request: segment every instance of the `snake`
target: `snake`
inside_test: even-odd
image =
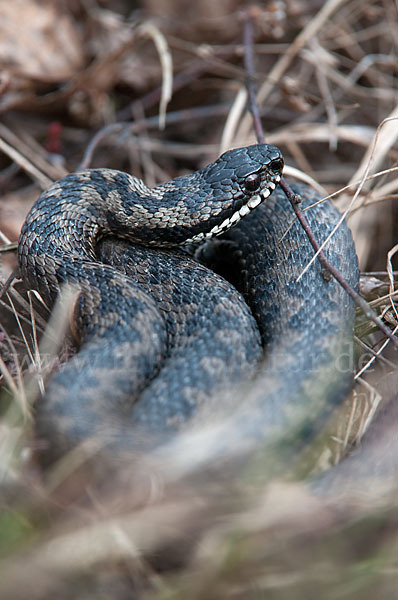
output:
[[[354,305],[349,296],[322,269],[317,260],[308,265],[314,252],[301,226],[295,220],[286,197],[278,186],[285,162],[279,149],[272,145],[257,144],[227,151],[204,168],[150,188],[140,179],[127,173],[106,168],[88,169],[65,176],[40,195],[27,216],[19,237],[18,256],[22,280],[52,306],[59,301],[66,286],[76,290],[69,320],[77,342],[77,351],[50,380],[36,407],[36,434],[46,442],[40,456],[45,465],[53,462],[75,447],[94,439],[113,449],[126,451],[166,439],[185,428],[203,409],[218,410],[225,402],[234,413],[233,426],[226,433],[242,438],[263,439],[300,422],[300,436],[307,439],[347,392],[352,383]],[[328,258],[355,289],[358,281],[358,266],[351,233],[330,201],[320,203],[320,194],[302,183],[292,188],[300,197],[310,225]],[[217,434],[219,447],[236,443]]]

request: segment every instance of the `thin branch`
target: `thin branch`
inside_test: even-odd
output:
[[[390,331],[380,318],[373,310],[364,298],[355,291],[342,276],[340,272],[328,261],[320,246],[315,238],[313,233],[303,212],[299,206],[300,199],[291,189],[285,180],[281,179],[280,186],[288,198],[299,221],[307,236],[315,252],[318,252],[318,259],[323,268],[327,269],[333,277],[361,309],[367,317],[374,322],[377,326],[394,344],[398,349],[398,340]]]
[[[13,270],[5,282],[0,288],[0,300],[1,300],[8,290],[13,281],[17,276],[19,271],[19,270],[18,266],[17,268]]]
[[[280,57],[269,72],[265,81],[258,92],[258,103],[263,103],[269,96],[274,88],[276,82],[279,82],[293,60],[305,45],[319,30],[330,17],[345,0],[328,0],[320,6],[322,7],[319,11],[307,24],[301,31],[287,49]],[[245,115],[237,133],[237,139],[246,139],[250,127],[250,123]],[[254,7],[247,12],[255,10]]]
[[[293,209],[313,248],[322,267],[327,270],[353,300],[357,306],[359,306],[364,313],[392,342],[397,349],[398,347],[398,340],[368,304],[349,284],[340,273],[327,259],[316,239],[303,212],[300,207],[300,197],[292,191],[289,185],[283,177],[280,182],[280,187],[285,193],[291,204]],[[254,87],[255,76],[253,58],[253,9],[247,9],[244,24],[245,66],[247,70],[247,80],[249,103],[249,110],[252,115],[258,143],[264,143],[264,135],[262,126],[257,124],[258,114],[258,109]]]
[[[16,163],[26,172],[30,174],[35,181],[40,185],[42,189],[46,189],[51,185],[52,181],[49,177],[40,171],[35,165],[12,146],[6,142],[3,138],[0,137],[0,150],[3,152]]]
[[[131,134],[138,133],[144,130],[155,128],[159,126],[159,116],[157,115],[137,120],[133,122],[129,121],[119,121],[105,126],[98,130],[92,138],[87,146],[82,159],[76,170],[88,169],[91,164],[93,159],[93,155],[100,143],[108,136],[124,133],[125,131]],[[201,106],[178,110],[167,113],[167,125],[200,119],[206,119],[215,118],[230,113],[231,107],[228,103],[215,105]],[[270,109],[266,108],[260,111],[261,114],[268,114]]]

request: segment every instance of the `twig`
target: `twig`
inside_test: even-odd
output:
[[[361,309],[368,318],[375,323],[378,328],[390,339],[396,348],[398,348],[398,340],[368,304],[348,283],[339,272],[327,259],[316,239],[303,212],[300,207],[300,197],[292,191],[289,185],[283,177],[280,182],[280,187],[285,193],[291,204],[294,211],[310,242],[317,255],[319,261],[323,268],[327,270],[353,300]],[[261,122],[259,123],[258,109],[254,87],[255,76],[253,58],[253,9],[247,9],[244,24],[245,66],[247,70],[247,80],[249,104],[249,110],[252,115],[258,143],[264,143],[264,134]]]
[[[159,126],[159,116],[157,115],[130,122],[132,121],[119,121],[105,126],[98,130],[92,138],[87,146],[82,159],[76,170],[81,170],[87,168],[91,165],[95,150],[105,137],[123,132],[125,130],[131,134]],[[231,108],[229,104],[217,104],[219,105],[198,106],[187,109],[183,109],[167,113],[167,125],[178,123],[184,120],[209,119],[228,114]],[[269,110],[261,110],[261,114],[267,114]]]
[[[131,126],[132,125],[128,122],[121,121],[116,123],[112,123],[103,127],[98,131],[96,133],[90,141],[85,150],[83,157],[76,170],[79,171],[88,168],[92,161],[93,155],[95,150],[102,140],[105,137],[114,133],[118,133],[124,129],[122,128]]]
[[[258,102],[263,104],[274,88],[275,82],[279,82],[293,60],[305,45],[317,32],[322,26],[345,0],[328,0],[320,6],[321,8],[318,13],[311,19],[281,56],[269,72],[265,81],[258,93]],[[246,139],[250,125],[245,115],[237,133],[237,139]],[[253,16],[254,7],[248,10]]]
[[[378,327],[394,344],[398,349],[398,339],[391,333],[387,327],[370,306],[348,283],[341,275],[339,271],[328,261],[320,246],[315,238],[313,233],[303,212],[299,206],[300,199],[291,189],[287,182],[282,178],[280,185],[288,198],[298,219],[306,234],[315,252],[318,252],[318,259],[323,268],[327,269],[333,277],[350,296],[354,301],[362,310],[367,317],[375,323]]]
[[[0,300],[2,299],[4,295],[8,290],[15,277],[17,277],[19,270],[18,266],[17,268],[13,270],[5,282],[0,288]]]
[[[227,69],[230,71],[231,66],[224,62],[231,55],[235,55],[237,51],[236,47],[232,45],[226,49],[221,47],[211,53],[202,54],[199,59],[190,64],[188,68],[180,72],[173,76],[173,81],[172,92],[173,94],[197,80],[208,71],[223,72]],[[116,116],[118,121],[130,119],[134,114],[134,104],[139,104],[145,111],[161,100],[162,87],[160,86],[151,91],[118,112]],[[217,59],[219,54],[222,58],[222,62]],[[233,69],[235,76],[236,74],[235,69]]]
[[[0,150],[6,154],[10,158],[15,162],[25,171],[30,174],[37,183],[44,189],[48,188],[53,181],[49,178],[37,168],[24,156],[0,137]]]
[[[147,129],[148,127],[159,126],[159,116],[154,116],[132,122],[130,121],[120,121],[105,126],[98,130],[87,146],[82,159],[76,170],[82,170],[88,168],[91,164],[95,150],[105,137],[113,134],[117,134],[125,130],[130,132],[130,134],[139,132],[143,129]],[[167,116],[167,123],[169,124],[177,122],[183,119],[206,118],[213,116],[223,115],[229,110],[229,106],[225,105],[213,105],[206,107],[199,107],[171,112]]]

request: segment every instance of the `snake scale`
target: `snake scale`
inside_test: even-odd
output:
[[[96,438],[111,447],[129,448],[177,430],[212,399],[233,397],[240,382],[253,382],[246,398],[238,396],[234,433],[260,439],[299,421],[303,437],[312,433],[319,420],[344,396],[352,380],[353,303],[337,284],[326,277],[317,261],[297,280],[314,252],[300,226],[294,221],[286,198],[277,186],[284,165],[280,150],[270,145],[254,145],[225,152],[218,160],[196,172],[150,188],[134,176],[108,169],[94,169],[68,175],[43,193],[28,214],[20,236],[18,255],[23,280],[53,304],[65,283],[76,284],[79,293],[72,317],[72,330],[78,332],[80,350],[52,378],[37,406],[37,435],[47,441],[43,462],[53,461],[78,444]],[[357,286],[358,270],[355,251],[349,230],[343,222],[326,246],[326,255],[353,287]],[[339,220],[339,214],[329,201],[311,207],[306,214],[317,239],[322,242]],[[319,200],[318,194],[306,186],[297,186],[305,209]]]

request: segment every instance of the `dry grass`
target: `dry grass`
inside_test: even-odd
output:
[[[180,443],[170,451],[165,464],[142,462],[99,479],[86,469],[85,454],[77,452],[43,475],[32,458],[38,443],[32,434],[32,402],[59,358],[68,355],[68,347],[59,350],[61,309],[53,319],[58,335],[47,324],[49,313],[38,296],[27,294],[16,281],[0,301],[1,401],[3,417],[0,426],[0,551],[0,598],[135,598],[172,599],[271,598],[285,599],[395,598],[398,589],[396,468],[398,421],[392,417],[376,430],[370,456],[377,457],[391,479],[354,482],[343,497],[317,498],[305,482],[287,483],[264,481],[262,456],[237,479],[201,471]],[[242,66],[241,11],[246,3],[230,0],[187,3],[180,0],[144,1],[141,13],[131,13],[129,2],[38,2],[27,0],[0,6],[1,119],[0,130],[0,213],[2,280],[6,279],[16,265],[14,245],[24,216],[42,188],[82,164],[113,167],[133,172],[153,185],[211,161],[223,149],[255,141],[250,118],[246,111],[245,73]],[[360,0],[296,1],[287,3],[275,0],[257,6],[256,49],[258,100],[268,142],[281,146],[289,166],[310,175],[336,201],[352,228],[364,277],[362,291],[393,328],[398,322],[395,292],[398,176],[397,7],[393,0],[370,2]],[[371,426],[375,411],[398,393],[396,354],[365,318],[358,316],[359,357],[356,389],[336,422],[308,452],[315,454],[318,470],[340,460]],[[366,499],[358,493],[364,487]]]

